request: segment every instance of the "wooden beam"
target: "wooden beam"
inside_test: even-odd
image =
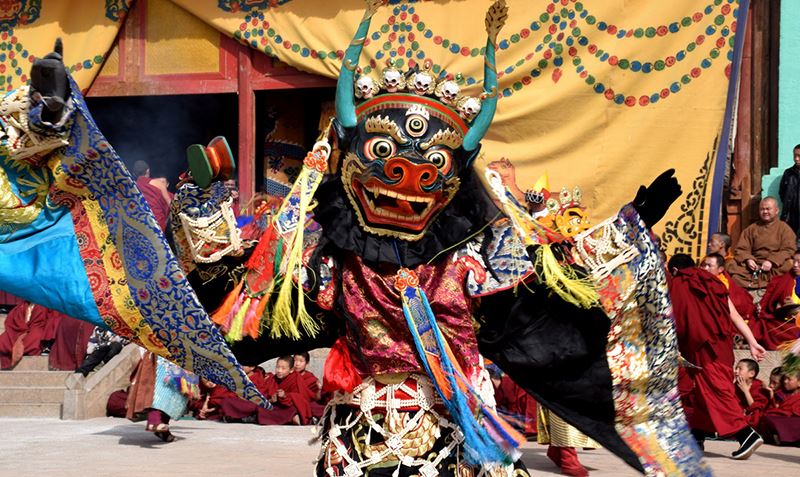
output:
[[[238,63],[238,115],[239,131],[237,160],[238,168],[240,204],[244,205],[250,202],[255,193],[255,127],[255,95],[251,82],[252,56],[251,49],[239,44]],[[248,212],[242,211],[243,215]]]

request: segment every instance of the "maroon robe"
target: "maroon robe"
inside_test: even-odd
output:
[[[23,356],[37,356],[41,354],[43,341],[50,339],[46,334],[48,330],[49,310],[35,304],[28,315],[28,303],[25,302],[13,308],[7,316],[5,322],[5,330],[0,336],[0,368],[9,369],[15,366]]]
[[[265,380],[265,391],[261,392],[271,400],[276,399],[273,403],[273,409],[267,410],[260,408],[258,410],[258,423],[262,425],[278,425],[291,424],[293,416],[299,413],[299,409],[308,407],[308,403],[304,396],[300,391],[298,377],[297,373],[292,372],[283,379],[279,379],[272,373],[268,373]],[[284,397],[277,397],[277,390],[284,390]]]
[[[763,386],[763,384],[759,379],[754,379],[749,390],[754,402],[749,406],[742,390],[737,385],[735,388],[736,395],[743,410],[747,421],[750,426],[756,428],[759,426],[762,417],[770,402],[769,394]]]
[[[746,322],[749,323],[756,319],[757,314],[757,310],[752,297],[747,291],[736,283],[727,271],[723,271],[722,273],[727,281],[729,294],[732,303],[737,311]]]
[[[308,371],[304,371],[301,373],[296,373],[298,378],[298,386],[301,396],[296,402],[301,419],[301,424],[308,424],[312,417],[317,419],[321,418],[324,411],[325,406],[321,401],[321,391],[317,377],[312,373]]]
[[[195,418],[201,420],[206,420],[217,421],[222,419],[222,414],[221,407],[224,400],[238,397],[233,392],[221,385],[216,385],[212,387],[208,387],[201,381],[200,385],[201,395],[199,399],[195,400],[190,403],[190,408]],[[207,401],[208,411],[204,418],[200,416],[200,412]]]
[[[49,359],[49,365],[50,369],[58,370],[75,371],[82,363],[86,356],[86,351],[88,342],[94,329],[94,325],[90,323],[86,322],[62,315],[55,333],[55,341],[51,348]]]
[[[702,369],[685,369],[687,375],[691,378],[693,386],[689,389],[683,385],[681,390],[690,394],[683,399],[691,402],[692,412],[687,414],[690,427],[711,433],[717,432],[722,436],[732,435],[748,425],[737,399],[732,378],[734,360],[733,349],[733,336],[736,330],[731,320],[728,302],[729,294],[725,286],[718,278],[699,268],[687,268],[679,271],[671,282],[671,293],[678,343],[682,356]]]
[[[792,291],[795,286],[795,278],[790,272],[774,278],[770,281],[760,302],[761,311],[756,319],[748,322],[755,338],[766,350],[776,350],[782,343],[796,339],[799,331],[792,317],[777,317],[777,311],[786,304],[786,300],[791,297]]]
[[[136,183],[141,192],[152,211],[158,224],[162,230],[166,230],[166,225],[169,212],[169,205],[165,199],[161,190],[149,183],[153,178],[142,176],[137,178]]]
[[[258,367],[248,376],[259,391],[271,401],[275,399],[272,410],[266,410],[249,401],[240,398],[235,395],[222,399],[219,409],[222,416],[230,420],[241,420],[256,415],[258,423],[262,425],[276,425],[291,424],[293,416],[299,414],[298,406],[307,409],[308,405],[303,403],[298,386],[297,374],[293,372],[280,381],[273,373],[265,373],[263,369]],[[283,397],[277,397],[277,392],[281,388],[285,393]]]
[[[777,395],[774,406],[766,410],[762,419],[761,431],[769,440],[776,436],[778,443],[791,443],[800,442],[800,390],[790,395]]]
[[[106,413],[106,417],[114,417],[125,418],[127,414],[127,410],[128,390],[117,390],[110,394],[107,402]]]
[[[507,375],[503,375],[500,386],[495,387],[495,399],[498,410],[502,411],[510,415],[515,419],[523,422],[520,423],[526,435],[532,435],[537,433],[536,421],[537,417],[536,403],[532,396],[528,395],[525,391],[510,379]]]

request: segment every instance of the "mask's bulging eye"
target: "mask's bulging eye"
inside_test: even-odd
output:
[[[406,130],[409,135],[413,137],[420,137],[424,135],[428,128],[428,124],[427,120],[423,117],[415,114],[408,117],[406,121]]]
[[[364,149],[364,154],[369,160],[386,159],[394,155],[396,151],[396,146],[393,141],[383,137],[374,137],[365,142]]]
[[[452,162],[452,155],[448,150],[433,150],[428,152],[425,156],[428,161],[434,165],[444,174],[450,173]]]

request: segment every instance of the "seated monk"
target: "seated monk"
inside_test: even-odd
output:
[[[739,314],[748,324],[754,321],[756,314],[756,307],[750,294],[744,289],[735,283],[725,269],[725,259],[721,254],[715,253],[710,253],[701,261],[700,268],[704,269],[719,279],[725,286],[728,290],[730,298]],[[759,340],[757,334],[755,339]]]
[[[258,409],[258,423],[262,425],[269,425],[300,424],[300,417],[298,409],[306,408],[308,404],[307,399],[300,391],[298,377],[292,370],[294,366],[294,360],[292,356],[283,356],[276,361],[275,373],[267,373],[265,381],[265,391],[261,392],[268,398],[273,405],[272,410]]]
[[[792,257],[792,267],[790,272],[776,277],[771,280],[760,302],[761,310],[757,318],[748,323],[755,337],[768,350],[776,350],[782,343],[793,340],[799,335],[795,319],[800,308],[800,249]]]
[[[43,342],[51,342],[54,338],[55,328],[48,325],[49,320],[54,316],[49,309],[25,301],[13,308],[7,316],[5,322],[5,330],[0,336],[0,369],[9,369],[14,367],[23,356],[40,356],[43,348]]]
[[[219,391],[215,392],[219,401],[219,406],[218,406],[220,418],[227,422],[242,422],[251,423],[256,422],[258,410],[258,406],[250,401],[240,398],[234,393],[229,391],[226,393]],[[260,366],[247,366],[243,365],[242,368],[255,386],[264,396],[268,397],[265,371]]]
[[[732,240],[730,235],[720,232],[712,234],[707,245],[707,253],[710,254],[716,253],[720,255],[724,258],[726,264],[733,260],[732,250],[731,249]]]
[[[776,199],[772,197],[766,197],[761,202],[759,208],[760,220],[746,228],[743,232],[734,250],[734,261],[728,265],[728,270],[738,285],[748,289],[764,289],[771,278],[788,272],[792,266],[792,256],[796,247],[796,235],[788,225],[778,219],[778,208]]]
[[[321,383],[319,379],[312,373],[306,370],[310,357],[307,352],[305,352],[294,355],[294,373],[298,378],[298,387],[302,396],[296,403],[308,403],[308,407],[298,408],[302,424],[314,423],[321,418],[326,405],[322,402]]]
[[[749,425],[754,428],[758,429],[763,414],[770,402],[770,395],[764,387],[762,381],[756,378],[760,370],[758,364],[755,360],[749,359],[742,359],[736,364],[735,373],[736,395],[743,410],[746,419]]]
[[[761,429],[767,439],[779,445],[783,444],[800,443],[800,370],[792,373],[783,375],[780,390],[775,393],[775,398],[772,406],[765,411],[761,424]]]
[[[221,408],[222,402],[226,399],[237,397],[234,393],[223,386],[201,378],[200,383],[200,398],[192,402],[190,406],[193,416],[199,420],[205,420],[218,421],[222,419]]]
[[[242,366],[246,373],[256,387],[272,404],[274,408],[267,410],[259,407],[253,403],[237,397],[224,399],[220,405],[222,419],[226,421],[256,422],[262,425],[268,425],[301,424],[298,408],[308,408],[300,392],[297,376],[292,370],[294,364],[292,356],[279,357],[276,363],[275,373],[266,373],[259,367]]]

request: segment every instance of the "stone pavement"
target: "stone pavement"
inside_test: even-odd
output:
[[[64,421],[52,419],[0,419],[0,477],[52,476],[67,477],[202,476],[227,477],[250,476],[311,476],[317,447],[307,443],[312,434],[312,427],[263,427],[245,424],[227,424],[188,420],[177,421],[172,427],[177,440],[167,445],[143,430],[145,424],[112,418],[100,418],[84,421]],[[748,461],[734,461],[726,457],[737,445],[732,442],[708,442],[706,456],[717,477],[768,477],[800,476],[800,449],[764,446]],[[605,450],[580,451],[580,458],[593,477],[633,477],[639,475]],[[534,476],[556,476],[558,472],[545,456],[545,447],[529,442],[523,450],[523,458]]]

